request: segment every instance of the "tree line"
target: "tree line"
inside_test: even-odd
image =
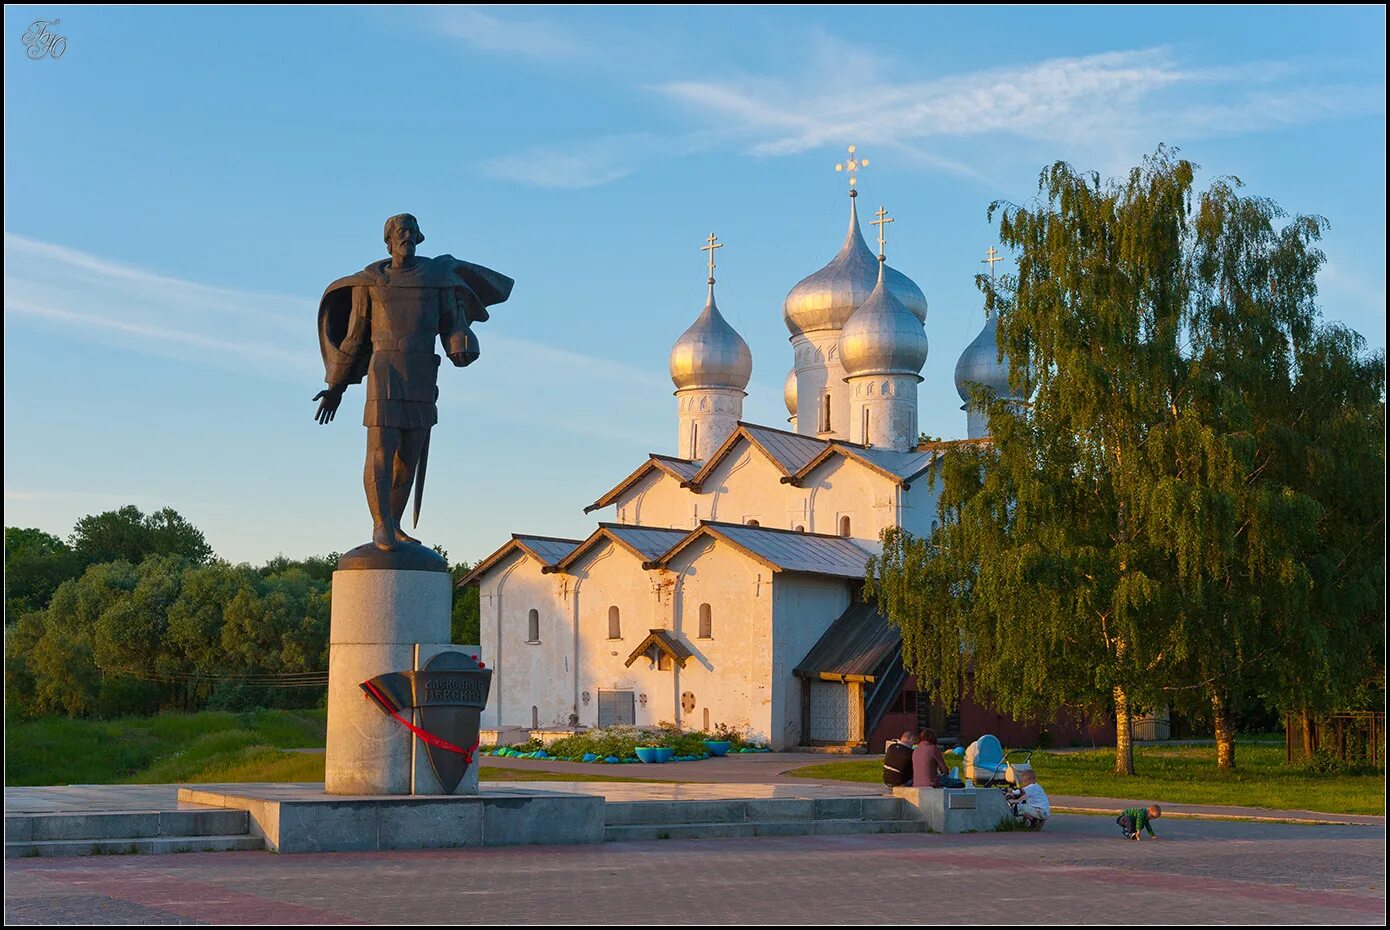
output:
[[[966,690],[1016,716],[1039,717],[1077,706],[1114,714],[1119,732],[1115,771],[1134,773],[1130,720],[1139,710],[1167,708],[1212,725],[1219,768],[1234,769],[1237,720],[1253,706],[1304,717],[1355,707],[1384,706],[1384,352],[1369,353],[1359,334],[1322,320],[1316,298],[1324,218],[1287,215],[1269,199],[1245,195],[1234,177],[1196,191],[1196,166],[1162,146],[1126,177],[1107,181],[1060,162],[1042,171],[1033,203],[991,205],[1001,241],[1015,253],[1017,273],[977,279],[988,312],[998,314],[1000,355],[1012,360],[1011,392],[1021,403],[977,391],[973,401],[989,406],[992,443],[959,444],[938,462],[940,525],[927,539],[894,530],[870,568],[868,591],[903,635],[905,661],[938,701],[952,705]]]
[[[331,579],[338,553],[299,559],[277,556],[259,567],[217,559],[202,532],[169,507],[145,515],[134,505],[81,518],[66,541],[35,528],[5,528],[5,673],[7,714],[108,717],[178,710],[316,706],[325,698]],[[455,592],[452,635],[455,642],[478,643],[478,604],[476,588]],[[452,567],[456,580],[470,568],[462,562]]]

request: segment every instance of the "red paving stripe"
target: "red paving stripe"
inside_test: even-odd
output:
[[[215,924],[235,923],[300,924],[358,924],[364,922],[333,911],[264,898],[206,883],[170,877],[145,870],[132,869],[114,877],[86,871],[67,871],[43,872],[44,878],[64,883],[85,891],[159,910],[174,915]]]

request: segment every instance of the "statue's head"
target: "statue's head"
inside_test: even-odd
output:
[[[384,239],[390,254],[394,257],[414,257],[415,247],[425,239],[419,229],[418,222],[412,214],[404,213],[390,217],[386,222],[384,229]]]

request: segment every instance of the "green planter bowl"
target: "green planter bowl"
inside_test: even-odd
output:
[[[707,740],[703,742],[712,756],[719,757],[725,756],[731,746],[731,741],[713,740]]]

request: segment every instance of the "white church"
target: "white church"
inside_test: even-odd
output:
[[[860,596],[866,560],[880,548],[880,531],[895,526],[925,536],[937,520],[937,492],[929,468],[951,443],[918,444],[918,386],[928,353],[926,297],[913,280],[884,262],[881,209],[878,256],[865,243],[857,213],[851,160],[849,227],[838,255],[791,288],[782,308],[795,362],[784,387],[790,430],[743,422],[741,416],[753,363],[748,345],[719,312],[715,295],[712,235],[708,303],[670,351],[678,424],[674,454],[653,453],[587,508],[604,516],[584,540],[515,534],[460,582],[480,587],[482,651],[496,671],[483,727],[537,729],[673,722],[689,729],[735,726],[779,750],[797,746],[866,746],[877,730],[915,725],[922,708],[906,706],[900,637]],[[955,366],[970,440],[987,437],[986,416],[968,400],[976,382],[1007,398],[1009,370],[996,351],[996,321],[988,319]]]

